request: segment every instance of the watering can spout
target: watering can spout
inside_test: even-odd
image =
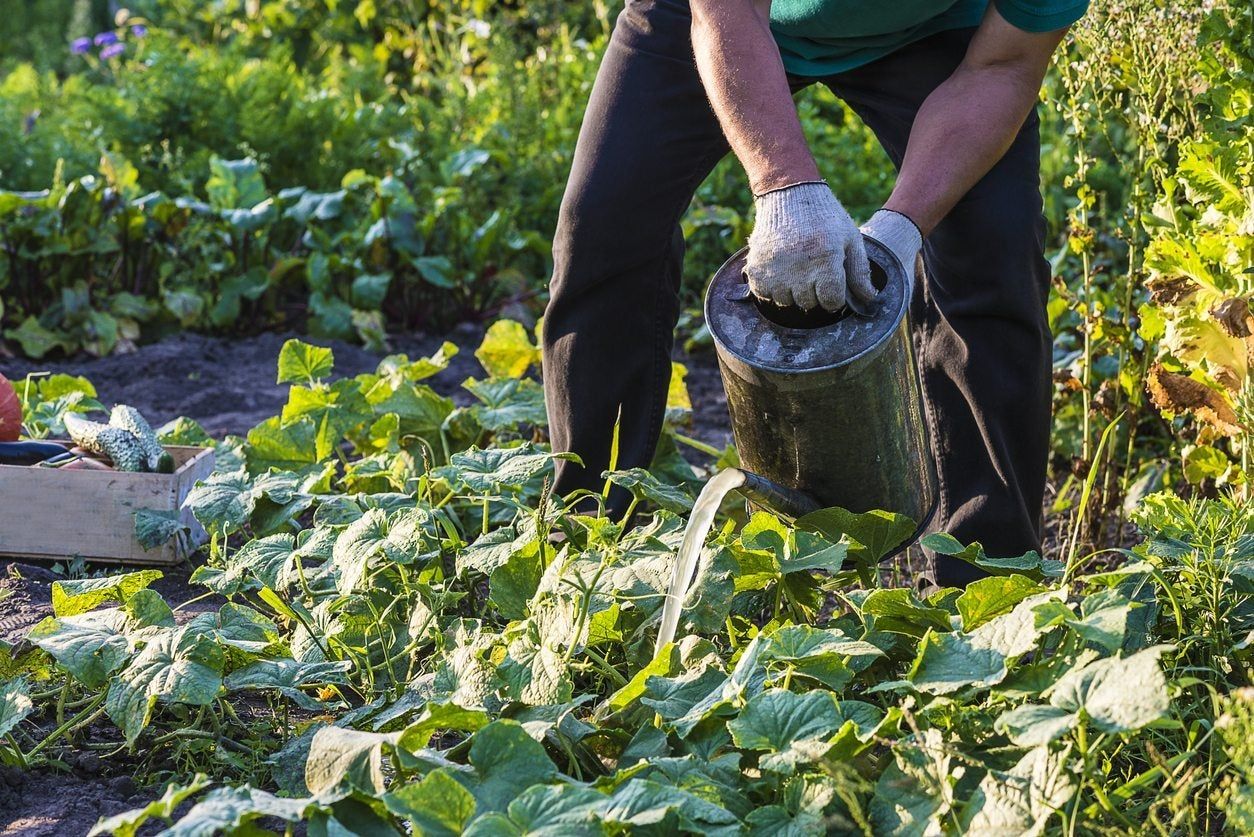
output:
[[[822,505],[807,493],[781,485],[758,474],[740,469],[744,479],[738,490],[754,503],[795,519],[822,508]]]

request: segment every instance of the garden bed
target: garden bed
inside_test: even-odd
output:
[[[159,424],[182,415],[197,419],[214,437],[242,433],[281,410],[289,388],[275,383],[274,360],[289,334],[267,334],[244,338],[218,338],[187,334],[138,348],[137,352],[100,358],[78,358],[36,361],[23,358],[0,359],[0,371],[14,380],[38,371],[85,376],[93,383],[103,403],[128,403]],[[98,819],[132,808],[160,795],[160,787],[142,788],[114,762],[104,771],[97,762],[67,765],[68,772],[4,770],[0,775],[0,834],[46,835],[85,834]],[[18,642],[34,624],[51,614],[51,583],[64,577],[46,565],[0,560],[0,641]],[[692,431],[696,437],[720,447],[730,441],[725,402],[714,356],[709,354],[679,357],[689,368],[687,382],[693,402]],[[472,353],[482,338],[483,327],[463,325],[444,338],[417,336],[393,340],[392,350],[415,357],[435,352],[446,338],[462,350],[431,382],[434,389],[463,403],[469,399],[460,382],[482,372]],[[168,569],[154,587],[171,606],[178,607],[205,593],[203,586],[189,584],[190,566]],[[341,341],[318,341],[334,347],[337,366],[346,375],[373,370],[383,355]],[[219,607],[216,597],[195,602],[178,611],[181,620]]]

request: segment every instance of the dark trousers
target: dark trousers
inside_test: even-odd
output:
[[[600,491],[609,461],[614,424],[619,423],[617,467],[648,466],[663,424],[684,247],[679,222],[700,183],[729,149],[699,79],[692,53],[688,4],[677,0],[629,1],[617,23],[595,82],[577,146],[554,240],[554,273],[544,327],[544,378],[554,450],[578,452],[585,466],[559,462],[555,489],[563,494],[581,487]],[[912,319],[930,429],[940,474],[940,503],[934,526],[966,542],[979,540],[992,556],[1011,556],[1039,548],[1049,433],[1051,339],[1045,311],[1050,273],[1043,255],[1038,121],[1034,112],[1009,150],[929,235],[924,246],[926,280],[917,286]],[[896,166],[901,164],[914,116],[925,98],[959,66],[974,29],[932,35],[868,65],[818,81],[826,85],[872,129]],[[943,585],[962,585],[978,575],[967,564],[938,556],[931,580]]]

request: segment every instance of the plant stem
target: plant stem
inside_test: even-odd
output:
[[[629,681],[613,668],[603,656],[591,649],[591,647],[585,646],[582,650],[587,657],[597,664],[598,669],[610,679],[618,689],[627,685]]]
[[[105,711],[103,705],[107,692],[100,692],[89,705],[73,717],[59,725],[51,734],[35,745],[33,749],[25,755],[24,759],[28,759],[35,755],[60,738],[76,726],[88,724]]]

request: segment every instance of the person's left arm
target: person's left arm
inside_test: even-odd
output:
[[[991,3],[958,69],[927,98],[916,114],[900,174],[885,208],[907,216],[925,237],[953,207],[1006,153],[1036,102],[1051,56],[1067,29],[1035,34],[1015,27]]]

